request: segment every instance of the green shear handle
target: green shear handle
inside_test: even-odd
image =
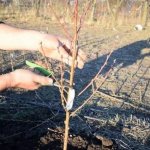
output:
[[[26,61],[26,65],[27,65],[31,68],[33,68],[41,72],[43,75],[48,76],[53,76],[54,74],[54,72],[52,71],[50,71],[35,63],[31,62],[27,60]]]

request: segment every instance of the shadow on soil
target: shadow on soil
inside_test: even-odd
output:
[[[59,100],[60,99],[58,89],[53,87],[44,87],[38,90],[30,92],[18,91],[11,91],[9,90],[1,93],[0,102],[1,102],[0,111],[0,149],[5,149],[9,150],[13,149],[17,150],[18,149],[26,150],[31,149],[38,149],[38,148],[47,150],[48,149],[62,149],[63,139],[63,134],[64,119],[65,115],[63,109]],[[94,138],[93,134],[99,132],[99,134],[107,137],[113,139],[117,139],[122,138],[122,131],[124,124],[121,119],[115,126],[108,125],[104,126],[100,126],[99,121],[94,121],[90,124],[88,124],[81,111],[81,115],[78,116],[72,119],[71,124],[71,135],[69,139],[69,149],[87,149],[91,150],[97,149],[101,149],[101,143],[98,139]],[[143,54],[141,53],[142,49],[146,48],[150,48],[146,40],[138,41],[129,45],[123,47],[113,51],[107,65],[101,74],[105,74],[109,69],[112,64],[114,59],[116,59],[115,67],[121,64],[123,65],[120,67],[126,67],[147,56],[150,56],[150,53]],[[78,91],[90,81],[94,76],[102,65],[108,55],[103,55],[91,61],[86,64],[83,70],[79,70],[77,69],[75,77],[75,82],[79,84],[75,86]],[[132,113],[138,118],[145,116],[149,118],[146,114],[130,109],[114,108],[116,107],[110,108],[105,112],[106,109],[103,107],[96,108],[105,113],[101,114],[96,114],[94,111],[92,115],[96,116],[100,118],[102,117],[109,118],[112,114],[112,119],[119,112],[122,116],[128,117]],[[83,114],[91,115],[91,110],[86,108],[83,110]],[[90,92],[88,90],[80,99],[80,100],[84,99],[89,96]],[[148,137],[145,143],[149,145],[149,139]],[[47,128],[51,129],[47,134]],[[135,141],[135,139],[131,138],[131,141]],[[124,140],[129,144],[126,139],[121,139]],[[79,104],[75,104],[76,107]],[[45,137],[42,140],[41,137]],[[107,114],[109,116],[104,116]]]
[[[127,67],[135,63],[139,60],[141,60],[142,61],[145,57],[150,56],[150,53],[148,49],[146,52],[142,53],[142,50],[150,48],[150,45],[147,40],[141,40],[125,46],[115,50],[112,53],[105,68],[103,69],[102,74],[105,74],[110,68],[114,61],[115,59],[116,61],[115,65],[114,63],[114,67],[115,67],[119,66],[120,68],[125,67]],[[95,59],[91,61],[86,63],[83,69],[84,70],[78,70],[76,71],[76,75],[78,78],[78,75],[81,77],[76,79],[80,80],[79,79],[84,81],[84,83],[88,81],[94,77],[94,76],[98,71],[105,61],[107,57],[110,54],[108,54],[100,56],[96,55],[95,54],[96,58]]]
[[[137,61],[141,61],[139,62],[141,63],[137,64],[138,68],[134,70],[132,70],[133,74],[132,77],[136,75],[141,68],[143,67],[144,70],[142,75],[137,82],[138,83],[135,83],[129,93],[126,93],[126,96],[130,97],[136,87],[136,86],[139,82],[141,78],[143,78],[145,74],[149,71],[150,67],[150,66],[147,62],[147,65],[145,66],[142,65],[144,58],[149,57],[150,57],[150,42],[149,44],[147,40],[140,40],[142,41],[137,41],[135,42],[120,48],[113,51],[108,61],[106,66],[103,69],[100,75],[103,76],[107,73],[110,68],[116,69],[115,74],[122,68],[126,68],[131,65],[136,64]],[[96,74],[99,70],[106,60],[109,53],[101,56],[94,55],[98,57],[89,62],[87,62],[82,70],[77,69],[76,71],[75,80],[76,85],[77,93],[83,89],[91,80]],[[128,78],[126,78],[123,82],[122,80],[122,84],[118,89],[115,94],[119,94],[119,93],[126,82],[127,82]],[[142,93],[142,98],[146,97],[145,96],[145,93],[147,93],[148,87],[149,85],[149,79],[145,79],[148,80],[144,91],[146,92]],[[87,98],[90,92],[88,89],[84,94],[83,98],[81,95],[81,99],[85,99],[85,95]],[[118,77],[116,75],[115,77],[116,81]],[[116,60],[115,63],[113,63],[114,61],[115,60]]]

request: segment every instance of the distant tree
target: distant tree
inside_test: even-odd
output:
[[[14,5],[19,6],[20,2],[20,0],[12,0]]]
[[[96,6],[97,0],[93,0],[92,10],[91,15],[91,19],[93,22],[96,18],[95,17]]]
[[[38,17],[40,14],[40,10],[41,0],[36,0],[35,7],[36,5],[36,16]]]
[[[105,0],[107,1],[107,6],[109,13],[110,14],[112,19],[111,20],[114,28],[117,24],[119,11],[121,6],[123,2],[123,0],[117,0],[113,1],[109,0]]]
[[[142,3],[142,10],[141,21],[143,26],[146,27],[148,22],[149,13],[150,9],[149,6],[150,8],[150,1],[148,0],[143,0]]]

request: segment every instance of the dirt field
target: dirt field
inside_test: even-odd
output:
[[[150,38],[150,27],[149,27],[142,31],[136,31],[131,27],[119,27],[115,29],[101,29],[97,26],[93,26],[85,25],[80,34],[79,44],[80,48],[84,50],[88,56],[87,61],[83,70],[76,70],[75,81],[76,85],[75,86],[77,93],[93,78],[105,61],[108,54],[113,51],[106,66],[94,84],[95,88],[99,85],[108,71],[113,65],[113,69],[108,77],[106,81],[86,106],[75,116],[71,119],[70,126],[69,149],[83,149],[94,150],[105,149],[104,138],[107,138],[107,144],[110,138],[114,144],[107,149],[133,150],[135,149],[142,150],[150,150],[150,44],[147,39]],[[58,89],[54,87],[43,87],[38,90],[32,91],[14,90],[10,89],[1,93],[0,96],[0,149],[14,150],[25,150],[38,149],[42,150],[62,149],[63,137],[64,119],[65,115],[61,105]],[[15,22],[12,20],[7,20],[7,22],[22,27],[47,31],[50,33],[59,34],[64,34],[61,26],[55,23],[43,22],[41,20],[37,20],[35,24],[27,22]],[[20,67],[25,67],[24,62],[25,58],[32,59],[39,57],[35,54],[25,56],[17,51],[11,54],[3,51],[0,54],[2,67],[1,72],[9,70],[8,66],[12,66],[10,59],[12,55],[15,60],[13,66],[23,63]],[[77,97],[73,109],[77,108],[92,92],[91,86],[82,96]],[[56,74],[59,73],[58,63],[52,60],[52,64],[56,69]],[[71,28],[68,24],[68,29],[71,33]],[[5,63],[8,58],[7,64]]]

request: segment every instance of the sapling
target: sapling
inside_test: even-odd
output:
[[[64,71],[64,65],[62,62],[60,66],[61,76],[61,80],[56,82],[59,84],[59,88],[60,92],[62,105],[65,111],[66,115],[65,122],[65,126],[64,141],[63,150],[67,150],[68,139],[69,131],[69,127],[70,117],[75,115],[78,111],[86,105],[89,100],[91,100],[91,99],[96,92],[101,86],[103,84],[110,73],[112,69],[112,68],[106,73],[104,79],[101,84],[100,86],[95,89],[90,97],[80,106],[73,111],[72,110],[74,101],[76,94],[74,87],[74,79],[75,69],[77,64],[76,63],[77,54],[79,49],[78,44],[78,35],[82,25],[83,27],[84,20],[87,13],[93,0],[89,1],[88,4],[84,10],[83,14],[79,18],[78,13],[78,0],[75,0],[74,9],[74,34],[73,39],[69,34],[67,30],[63,24],[61,22],[62,27],[65,32],[66,37],[68,37],[68,39],[72,41],[71,48],[72,61],[71,68],[69,73],[70,73],[69,85],[67,86],[64,85],[64,77],[63,79]],[[81,91],[77,96],[79,96],[98,78],[98,76],[106,65],[107,65],[107,62],[111,54],[111,52],[107,57],[107,58],[104,64],[100,69],[96,75],[86,87],[86,88]],[[56,18],[60,22],[58,17],[54,10],[52,9]],[[78,19],[79,20],[79,24],[78,21]]]

